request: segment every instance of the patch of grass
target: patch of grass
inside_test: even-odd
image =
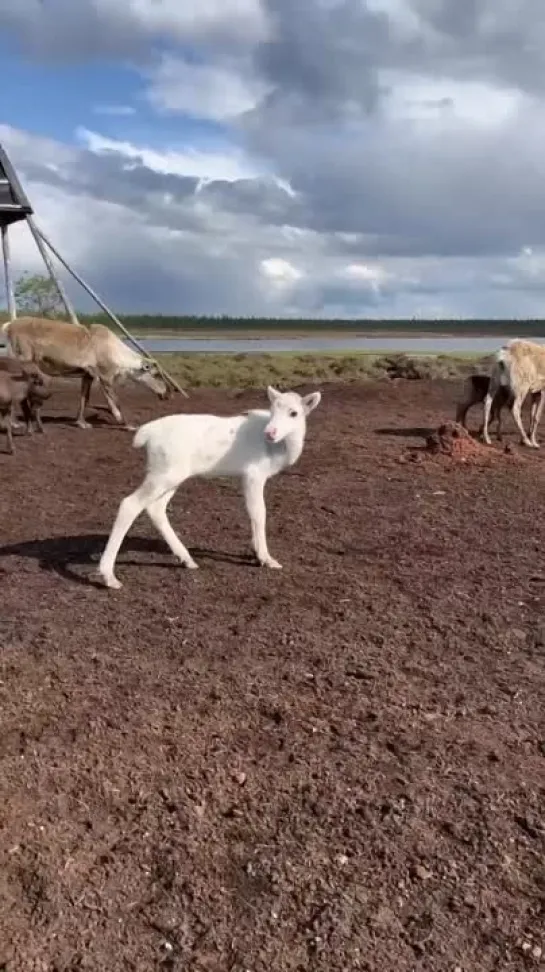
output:
[[[164,368],[185,388],[209,387],[246,388],[261,388],[271,384],[286,388],[308,383],[350,382],[400,378],[417,379],[460,378],[478,369],[489,370],[489,359],[478,356],[441,354],[414,356],[360,352],[337,353],[219,354],[200,353],[190,354],[161,354],[156,356]]]

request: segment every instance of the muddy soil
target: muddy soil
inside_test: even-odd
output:
[[[147,520],[138,520],[121,552],[117,572],[125,587],[114,593],[97,585],[93,572],[120,499],[138,483],[143,460],[127,433],[111,427],[102,411],[93,430],[74,430],[65,419],[76,410],[76,391],[64,389],[49,402],[45,436],[16,439],[16,457],[0,456],[0,968],[7,972],[202,972],[411,972],[513,972],[540,966],[545,949],[545,466],[542,453],[519,450],[511,423],[504,425],[521,461],[499,455],[494,463],[462,463],[447,455],[417,464],[402,459],[453,415],[455,383],[395,382],[377,385],[324,388],[323,402],[310,419],[306,449],[299,465],[268,484],[268,544],[284,571],[260,570],[249,557],[249,529],[236,482],[190,482],[171,503],[171,521],[202,568],[192,573],[177,566]],[[262,395],[201,392],[158,408],[147,392],[125,391],[124,402],[137,422],[171,409],[231,411],[262,404]]]

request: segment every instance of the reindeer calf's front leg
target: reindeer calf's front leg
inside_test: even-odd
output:
[[[247,510],[251,522],[252,542],[257,559],[261,565],[274,569],[280,569],[282,565],[272,558],[269,554],[266,537],[266,509],[264,495],[265,480],[255,474],[246,476],[243,481],[244,496]]]

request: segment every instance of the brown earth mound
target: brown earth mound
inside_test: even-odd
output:
[[[423,447],[409,449],[409,458],[414,461],[419,461],[427,457],[446,457],[462,463],[473,462],[484,462],[492,460],[501,455],[513,455],[519,459],[509,443],[501,453],[496,450],[473,438],[468,431],[452,420],[440,425],[437,431],[427,436]]]
[[[486,458],[490,457],[491,451],[489,447],[471,437],[468,431],[456,422],[450,421],[441,425],[436,432],[427,437],[425,450],[432,455],[444,455],[460,461],[465,461]]]

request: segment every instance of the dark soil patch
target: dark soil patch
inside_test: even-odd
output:
[[[148,972],[155,969],[218,972],[391,972],[518,972],[539,963],[545,915],[545,687],[544,464],[540,452],[515,465],[500,458],[493,465],[444,461],[399,465],[400,454],[415,441],[410,434],[452,417],[457,388],[446,381],[324,388],[323,403],[310,420],[307,446],[300,464],[268,486],[270,552],[284,564],[283,572],[260,571],[249,560],[249,528],[235,482],[189,482],[172,503],[172,522],[202,567],[194,573],[178,568],[146,520],[138,521],[119,558],[118,573],[126,586],[116,594],[89,583],[120,499],[138,482],[143,462],[129,435],[102,425],[85,432],[51,421],[43,437],[18,438],[15,458],[1,456],[0,789],[0,967],[7,972]],[[129,417],[138,421],[172,409],[228,411],[261,405],[263,395],[201,392],[156,409],[153,398],[125,389]],[[55,395],[47,409],[57,420],[76,411],[77,393]],[[408,429],[406,437],[374,434],[384,429]]]

